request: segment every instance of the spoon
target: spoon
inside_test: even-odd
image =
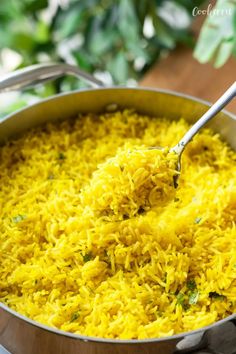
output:
[[[181,171],[181,160],[182,154],[188,144],[192,139],[205,124],[209,121],[227,105],[236,95],[236,82],[234,82],[228,89],[210,108],[187,132],[182,138],[175,146],[170,149],[170,152],[173,152],[178,155],[177,168],[177,173],[174,177],[174,185],[176,189],[178,186],[178,181]],[[161,149],[163,148],[157,147],[152,147],[149,149]]]
[[[98,217],[109,218],[105,220],[121,221],[125,218],[131,218],[143,211],[149,210],[153,205],[163,207],[175,194],[173,189],[178,187],[178,180],[181,170],[181,157],[184,150],[187,145],[199,130],[212,118],[232,99],[236,96],[236,81],[207,112],[196,122],[176,145],[170,149],[156,146],[147,148],[130,150],[126,148],[123,150],[118,150],[115,156],[106,160],[94,172],[88,185],[82,190],[81,197],[82,206],[91,208]],[[153,155],[143,154],[149,150],[156,150]],[[137,178],[136,171],[141,171],[142,178]],[[153,161],[153,158],[157,157],[157,149],[160,154],[159,159]],[[173,152],[172,156],[168,156],[169,152]],[[170,184],[170,178],[174,179]]]

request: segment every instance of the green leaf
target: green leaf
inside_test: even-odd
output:
[[[194,291],[195,290],[197,286],[196,287],[196,283],[194,279],[190,279],[187,283],[187,288],[192,291]]]
[[[41,97],[45,98],[49,96],[51,96],[55,94],[56,94],[56,90],[53,82],[50,82],[45,84],[41,87],[40,88],[40,93],[39,91],[40,97]]]
[[[196,290],[192,292],[189,294],[189,304],[191,305],[195,305],[197,302],[199,298],[199,291]]]
[[[12,37],[12,42],[11,47],[18,49],[21,52],[31,52],[31,51],[35,45],[35,43],[34,39],[31,34],[22,32],[18,32],[20,33],[15,33],[13,39]]]
[[[93,258],[91,253],[86,253],[83,257],[83,259],[85,263],[93,259]]]
[[[127,42],[133,42],[137,43],[139,38],[139,25],[135,11],[132,0],[121,0],[119,4],[119,13],[118,28],[123,37],[126,43]]]
[[[20,19],[22,17],[21,8],[21,2],[5,0],[1,0],[0,3],[0,15],[1,27],[5,22],[5,24],[10,21],[14,21],[15,17],[16,18]]]
[[[220,44],[222,39],[221,39],[219,35],[217,35],[216,31],[211,29],[210,27],[204,26],[202,30],[196,46],[194,52],[194,57],[201,63],[205,63],[212,59],[214,55],[216,50]]]
[[[177,299],[177,305],[179,305],[183,306],[184,304],[184,294],[180,292],[179,294],[178,292]]]
[[[116,32],[109,30],[111,31],[102,31],[94,32],[90,39],[89,45],[88,48],[91,53],[95,55],[101,55],[110,50],[114,44],[115,40],[116,40],[117,36]]]
[[[58,159],[61,160],[65,160],[66,158],[65,154],[61,152],[59,152],[58,155]]]
[[[42,43],[47,42],[49,39],[50,34],[49,33],[49,29],[47,24],[46,23],[42,21],[38,21],[36,25],[35,36],[36,41]]]
[[[128,70],[129,68],[128,63],[125,57],[125,53],[122,51],[120,51],[108,64],[108,69],[113,78],[116,83],[124,83],[128,78]]]
[[[138,58],[136,57],[143,58],[147,63],[149,60],[149,56],[147,52],[146,48],[143,48],[140,46],[135,45],[135,43],[130,43],[127,48],[130,56],[133,58]]]
[[[226,41],[221,44],[218,51],[216,55],[215,62],[215,67],[218,68],[225,64],[227,60],[228,60],[232,53],[233,52],[234,42],[233,40],[228,40],[230,41]]]
[[[182,43],[192,49],[193,49],[195,45],[195,41],[191,33],[186,31],[187,30],[177,30],[176,32],[175,30],[175,35],[174,35],[176,42],[181,43]]]
[[[200,217],[196,217],[194,222],[196,223],[194,224],[199,224],[201,222],[202,218]]]
[[[12,220],[14,223],[18,223],[26,219],[26,215],[19,214],[19,215],[14,216],[12,219]]]
[[[173,32],[167,24],[161,19],[156,17],[153,22],[156,32],[157,38],[159,42],[160,43],[167,48],[172,49],[175,47],[175,37],[173,34]]]
[[[89,54],[82,49],[80,49],[77,51],[72,52],[73,55],[80,68],[85,70],[91,72],[93,67],[91,57]]]
[[[76,312],[71,315],[71,318],[70,322],[72,322],[78,319],[79,318],[79,314],[80,313]]]
[[[44,9],[48,7],[48,0],[29,0],[23,1],[21,0],[23,4],[23,11],[29,12],[29,13],[38,11]]]
[[[211,60],[215,62],[216,67],[222,66],[227,60],[233,51],[234,44],[233,44],[236,33],[236,4],[231,1],[222,0],[218,0],[214,9],[214,13],[207,17],[202,28],[197,44],[194,51],[194,56],[200,63],[205,63]]]
[[[149,9],[151,4],[150,0],[145,0],[139,1],[141,0],[135,0],[135,5],[136,13],[139,19],[141,24],[143,25],[144,21],[146,17],[149,12]]]
[[[64,13],[56,19],[56,23],[57,33],[60,39],[63,39],[68,37],[78,32],[78,29],[81,23],[81,22],[84,18],[83,13],[83,9],[81,8],[75,8],[73,7],[70,12]]]

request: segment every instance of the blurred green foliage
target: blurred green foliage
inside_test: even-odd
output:
[[[128,78],[138,79],[165,51],[174,49],[177,43],[185,43],[192,46],[193,41],[189,28],[192,16],[192,10],[195,6],[199,6],[203,1],[177,0],[172,1],[162,0],[75,0],[55,2],[44,0],[0,0],[0,49],[4,47],[10,48],[22,55],[21,67],[41,61],[63,61],[67,60],[74,61],[83,69],[90,72],[98,71],[103,72],[108,71],[111,75],[114,83],[125,83]],[[153,33],[146,34],[144,29],[148,21]],[[67,86],[75,86],[76,80],[70,79]],[[177,23],[176,17],[182,18],[182,23]]]
[[[2,48],[10,48],[21,55],[20,67],[40,62],[59,62],[68,61],[76,64],[86,71],[97,74],[110,73],[103,77],[110,79],[116,84],[126,83],[129,78],[137,79],[159,58],[167,52],[173,50],[179,42],[194,48],[193,37],[189,29],[193,17],[192,13],[194,8],[202,5],[204,0],[70,0],[0,0],[0,63]],[[203,27],[199,42],[195,51],[195,57],[204,62],[214,59],[217,67],[223,64],[235,49],[236,14],[236,5],[234,0],[218,0],[217,6],[231,6],[234,15],[229,18],[220,16],[210,16]],[[38,93],[44,96],[58,91],[78,88],[81,84],[74,78],[70,77],[57,80],[55,84],[48,85]]]
[[[232,54],[236,57],[236,0],[218,0],[215,7],[209,6],[207,10],[208,14],[207,18],[203,26],[196,46],[194,52],[194,56],[202,63],[213,61],[215,67],[219,67],[223,65],[229,58]]]

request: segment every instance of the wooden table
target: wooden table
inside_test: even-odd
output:
[[[200,64],[193,58],[191,50],[184,48],[179,48],[168,56],[168,57],[155,65],[145,76],[139,84],[143,86],[154,87],[173,90],[184,93],[189,94],[208,101],[213,102],[230,86],[236,78],[236,60],[232,57],[229,62],[219,69],[215,69],[211,64]],[[229,104],[226,109],[236,114],[236,98],[234,101]]]

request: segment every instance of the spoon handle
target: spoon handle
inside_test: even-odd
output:
[[[192,126],[179,142],[176,146],[171,149],[171,150],[175,152],[176,154],[181,155],[184,150],[186,146],[198,132],[205,124],[227,105],[236,95],[236,82],[234,82],[224,94],[218,99],[202,117]]]

